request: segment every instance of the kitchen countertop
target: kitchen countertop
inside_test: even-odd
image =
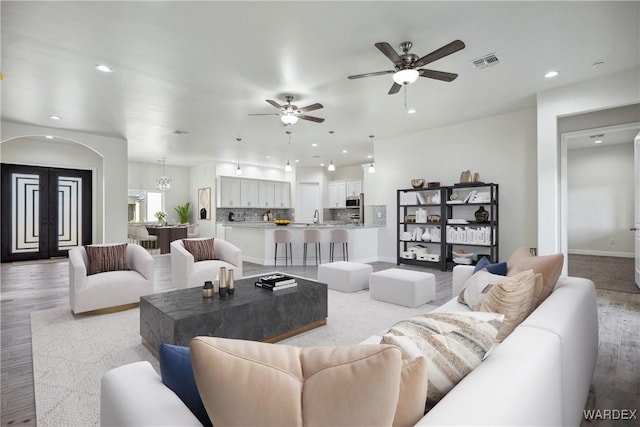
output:
[[[304,229],[308,228],[329,229],[333,229],[337,228],[346,229],[375,228],[381,228],[376,226],[359,224],[334,222],[329,222],[317,224],[309,223],[291,223],[285,226],[281,225],[277,225],[272,222],[258,221],[260,222],[246,221],[223,221],[221,225],[232,227],[254,228],[259,229],[274,229],[277,227],[282,227],[292,229]]]

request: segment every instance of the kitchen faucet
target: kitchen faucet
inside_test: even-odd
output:
[[[313,222],[314,224],[318,224],[319,222],[319,212],[317,209],[314,211]]]

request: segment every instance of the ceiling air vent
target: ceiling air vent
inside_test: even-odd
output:
[[[473,66],[477,69],[481,69],[486,68],[490,66],[496,65],[501,62],[495,53],[491,53],[483,56],[472,61]]]

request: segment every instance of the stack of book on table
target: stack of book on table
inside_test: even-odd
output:
[[[272,274],[270,275],[261,277],[255,284],[256,286],[273,291],[285,289],[297,286],[296,281],[294,277],[288,276],[281,274]]]

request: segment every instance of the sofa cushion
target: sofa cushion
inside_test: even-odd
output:
[[[183,239],[183,243],[186,250],[190,252],[193,256],[195,262],[206,260],[216,260],[214,249],[214,238],[208,238],[206,239]]]
[[[212,426],[199,394],[196,384],[191,361],[190,348],[166,344],[161,344],[159,351],[159,360],[162,382],[178,396],[205,427]]]
[[[506,277],[501,281],[490,288],[480,306],[481,311],[503,314],[505,317],[495,341],[501,342],[527,317],[532,310],[536,279],[536,275],[541,282],[543,276],[534,274],[533,270],[528,270],[513,276]]]
[[[106,245],[88,245],[84,246],[88,260],[88,275],[111,271],[115,271],[128,270],[126,259],[126,253],[127,243],[122,244]]]
[[[428,382],[426,408],[430,409],[450,390],[471,371],[480,364],[486,354],[492,346],[505,316],[493,313],[471,312],[467,313],[428,313],[398,322],[382,338],[381,343],[395,345],[401,349],[403,359],[412,359],[423,355],[427,360],[427,370]]]
[[[507,263],[505,262],[495,263],[491,263],[487,257],[482,257],[476,264],[474,269],[474,273],[475,273],[483,269],[485,269],[490,273],[498,275],[507,276]]]
[[[314,425],[352,425],[385,426],[392,425],[398,401],[402,363],[400,351],[393,346],[379,345],[360,345],[332,347],[301,348],[250,341],[208,337],[195,337],[190,345],[196,382],[205,407],[214,425],[286,425],[291,426]],[[251,385],[238,387],[238,383]],[[250,405],[250,410],[242,410]]]
[[[534,294],[534,307],[536,307],[546,299],[551,293],[561,273],[565,256],[562,253],[544,256],[533,256],[526,248],[521,247],[512,254],[507,263],[508,267],[507,276],[511,276],[527,270],[531,269],[536,273],[542,274],[543,280],[542,288]]]
[[[458,296],[458,302],[465,304],[473,310],[478,311],[482,302],[490,288],[495,284],[500,282],[505,279],[505,276],[491,273],[484,269],[482,269],[471,276],[464,284]]]

